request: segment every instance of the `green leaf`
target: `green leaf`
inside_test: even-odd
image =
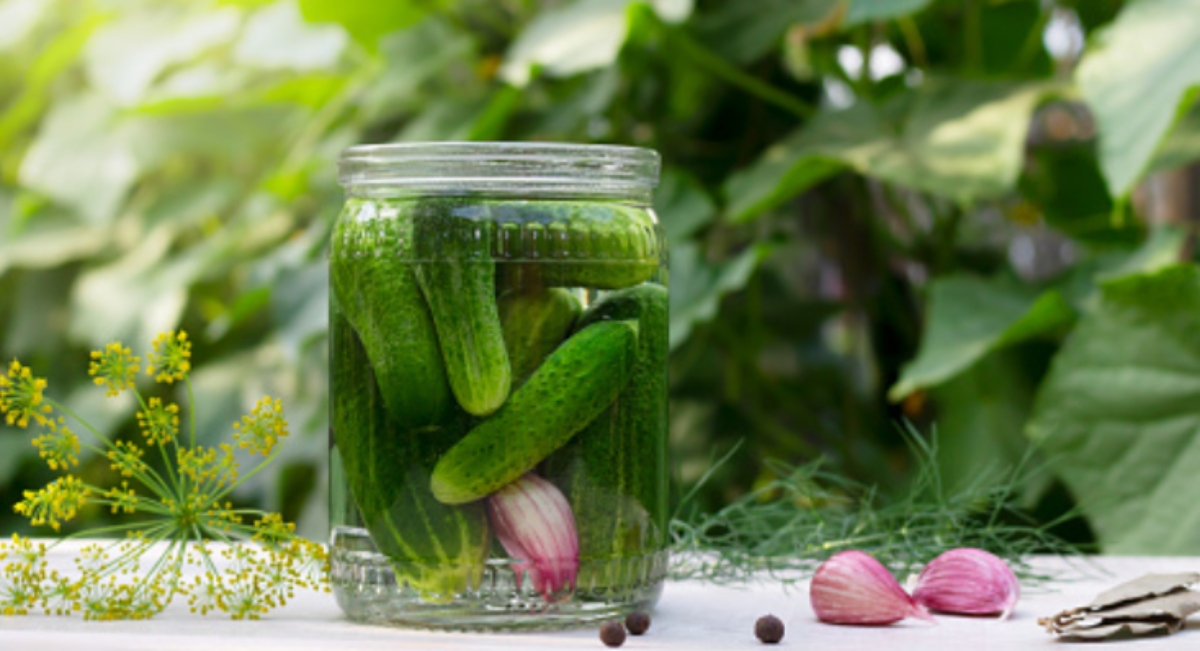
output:
[[[310,22],[330,22],[340,24],[353,38],[370,51],[375,51],[382,36],[401,30],[415,24],[446,3],[441,0],[426,2],[415,0],[385,0],[381,1],[349,0],[299,0],[300,9],[304,19]]]
[[[328,70],[334,67],[347,43],[346,33],[342,29],[329,25],[311,25],[305,23],[296,5],[290,2],[277,2],[259,10],[250,16],[233,50],[234,60],[238,63],[260,68],[306,71]]]
[[[965,490],[989,479],[998,481],[1024,463],[1030,473],[1021,489],[1024,504],[1032,507],[1053,477],[1040,469],[1044,461],[1031,454],[1031,445],[1023,432],[1032,409],[1035,384],[1023,369],[1020,358],[1010,349],[986,355],[967,370],[932,390],[931,395],[937,406],[937,450],[936,459],[943,483],[949,493]]]
[[[24,157],[20,170],[20,180],[24,185],[73,208],[92,225],[104,225],[113,218],[141,169],[134,147],[134,137],[127,126],[122,124],[112,106],[98,96],[88,95],[57,104],[45,119],[37,136]]]
[[[1033,288],[1005,279],[985,279],[961,274],[935,280],[930,287],[925,331],[917,357],[904,368],[900,378],[889,391],[889,399],[896,401],[917,390],[937,385],[967,369],[992,351],[1060,329],[1072,322],[1074,312],[1057,291],[1049,290],[1039,293]]]
[[[1181,168],[1200,159],[1200,107],[1195,107],[1184,115],[1174,126],[1154,158],[1149,171],[1154,172]]]
[[[706,260],[700,246],[694,242],[685,242],[672,247],[670,262],[671,289],[670,294],[670,348],[674,349],[689,337],[695,325],[709,321],[716,316],[723,295],[742,289],[749,280],[752,274],[768,253],[768,246],[760,244],[749,248],[729,260],[718,263],[712,263]]]
[[[1101,165],[1113,196],[1124,197],[1131,191],[1151,162],[1165,135],[1179,116],[1191,105],[1200,74],[1200,0],[1143,0],[1127,4],[1115,22],[1094,35],[1076,71],[1076,79],[1085,100],[1095,117],[1099,135]]]
[[[668,167],[663,173],[660,183],[656,190],[653,203],[660,222],[664,228],[668,242],[681,243],[710,222],[716,216],[716,206],[699,182],[685,172]]]
[[[734,221],[745,221],[786,201],[843,168],[901,186],[962,202],[996,198],[1010,191],[1016,183],[1024,155],[1024,145],[1032,111],[1053,88],[1044,84],[1019,84],[958,80],[933,80],[911,94],[901,96],[878,108],[862,102],[839,112],[822,111],[805,126],[765,152],[754,165],[732,176],[725,187]]]
[[[85,47],[84,62],[91,84],[119,105],[132,105],[141,100],[156,78],[170,67],[191,61],[203,52],[231,40],[235,35],[240,23],[240,12],[232,7],[189,13],[179,5],[161,5],[151,11],[128,12],[98,30]]]
[[[1056,357],[1037,397],[1028,435],[1041,447],[1082,508],[1107,554],[1192,554],[1200,545],[1200,501],[1195,500],[1195,482],[1200,470],[1200,316],[1200,271],[1194,265],[1178,265],[1153,273],[1123,277],[1104,284],[1098,308],[1083,318]]]
[[[753,2],[728,2],[720,4],[715,10],[697,16],[694,23],[697,38],[709,46],[717,53],[736,62],[745,64],[755,61],[777,47],[785,31],[792,25],[798,23],[817,23],[828,17],[835,11],[841,0],[760,0]]]
[[[532,69],[537,66],[543,75],[561,77],[608,66],[614,62],[628,35],[629,27],[628,11],[631,4],[649,4],[662,19],[672,23],[682,21],[691,13],[692,3],[687,0],[652,0],[648,3],[631,0],[580,0],[571,4],[539,13],[525,28],[511,45],[499,74],[513,85],[524,86],[530,81]]]
[[[930,4],[931,0],[849,0],[849,5],[842,23],[844,27],[851,27],[868,22],[892,19],[915,13],[920,11]]]
[[[1041,211],[1047,223],[1063,233],[1085,244],[1136,244],[1143,234],[1140,225],[1132,220],[1128,224],[1114,225],[1112,216],[1114,205],[1109,195],[1091,143],[1063,143],[1051,146],[1036,148],[1029,153],[1019,186],[1022,195]]]

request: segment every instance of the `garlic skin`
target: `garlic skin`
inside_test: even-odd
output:
[[[929,563],[920,574],[913,596],[918,603],[931,610],[955,614],[978,615],[988,615],[999,614],[1001,619],[1008,618],[1019,599],[1019,583],[1014,573],[1003,560],[984,550],[972,548],[960,548],[945,552]]]
[[[487,509],[493,530],[505,550],[514,561],[513,566],[519,590],[523,577],[527,572],[534,587],[549,603],[568,595],[575,587],[579,561],[579,546],[574,516],[566,497],[552,483],[531,472],[498,490],[487,498]]]
[[[916,603],[904,590],[889,571],[874,558],[860,551],[845,551],[832,556],[819,567],[811,581],[810,596],[813,609],[820,621],[833,624],[886,625],[911,617],[933,622],[932,617],[924,607]]]

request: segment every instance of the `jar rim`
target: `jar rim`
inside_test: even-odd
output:
[[[662,160],[655,150],[623,145],[544,142],[417,142],[355,145],[344,150],[339,159],[339,182],[352,194],[376,194],[390,191],[413,192],[491,191],[515,187],[526,192],[645,195],[657,185]]]

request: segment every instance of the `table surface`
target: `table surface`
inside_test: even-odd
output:
[[[690,581],[668,583],[646,636],[628,638],[625,649],[733,649],[761,647],[752,632],[757,617],[772,612],[787,625],[781,648],[857,650],[895,649],[996,651],[1052,647],[1057,642],[1036,623],[1036,619],[1089,601],[1106,587],[1152,572],[1200,571],[1200,558],[1158,558],[1102,557],[1068,562],[1043,556],[1032,560],[1037,569],[1054,572],[1057,578],[1050,584],[1026,590],[1012,617],[1004,622],[989,618],[938,616],[936,625],[913,620],[886,627],[851,627],[820,624],[812,613],[805,583],[785,591],[778,583],[763,582],[742,587],[726,587]],[[331,594],[303,592],[290,604],[255,622],[233,621],[217,616],[190,615],[185,604],[177,603],[153,620],[136,622],[88,622],[76,617],[29,616],[0,618],[0,651],[194,650],[331,650],[462,649],[603,649],[595,629],[558,632],[487,634],[431,632],[362,625],[344,620]],[[1139,649],[1200,649],[1200,630],[1184,630],[1176,635],[1139,641]],[[65,544],[55,551],[64,561],[74,550]]]

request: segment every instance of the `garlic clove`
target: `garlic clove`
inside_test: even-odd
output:
[[[549,603],[558,600],[564,591],[574,590],[579,564],[579,549],[575,520],[568,501],[558,488],[548,481],[532,473],[527,474],[500,489],[487,498],[487,508],[493,530],[501,544],[512,559],[518,590],[524,576],[527,572],[534,587]]]
[[[913,596],[917,602],[931,610],[956,614],[979,615],[999,614],[1001,619],[1008,618],[1019,599],[1019,583],[1015,575],[1005,562],[987,551],[971,548],[960,548],[943,553],[928,564],[920,574]]]
[[[813,610],[822,622],[838,624],[880,625],[889,624],[911,617],[933,622],[929,612],[909,596],[886,568],[871,556],[859,551],[845,551],[832,556],[819,567],[811,580],[810,594]]]

